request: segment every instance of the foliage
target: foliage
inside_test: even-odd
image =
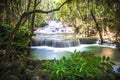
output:
[[[94,16],[95,16],[100,28],[100,32],[104,34],[103,37],[107,37],[105,36],[109,35],[114,38],[116,37],[114,36],[115,34],[117,36],[116,38],[118,38],[119,34],[120,17],[117,16],[120,16],[120,1],[116,0],[117,1],[109,0],[111,1],[107,0],[99,0],[95,1],[91,0],[68,0],[68,4],[64,5],[62,9],[55,14],[57,17],[57,19],[67,23],[70,26],[74,27],[76,33],[81,33],[86,35],[84,36],[91,36],[91,33],[88,32],[93,32],[94,27],[96,26],[91,16],[90,10],[92,10],[94,14]],[[57,5],[62,2],[59,1],[55,4]],[[114,35],[112,35],[108,33],[111,32],[114,34]],[[86,34],[87,33],[89,34]]]
[[[11,25],[0,23],[0,48],[3,49],[6,47],[8,40],[7,39],[8,35],[12,30],[13,29]]]
[[[4,62],[0,61],[0,80],[31,80],[32,78],[33,77],[38,74],[39,74],[40,71],[37,69],[40,69],[40,64],[43,62],[36,60],[34,60],[24,56],[19,57],[21,58],[15,60],[15,61],[8,62]]]
[[[47,25],[47,24],[43,18],[41,14],[36,14],[35,25],[35,27],[42,27],[46,25]]]
[[[25,52],[23,51],[27,50],[29,45],[28,45],[30,41],[29,34],[30,36],[30,32],[29,29],[25,26],[21,26],[20,30],[17,32],[14,40],[12,43],[13,48],[12,48],[11,52],[14,51],[21,52]],[[13,26],[6,24],[0,24],[0,32],[1,30],[0,35],[0,47],[1,49],[5,49],[8,43],[9,37],[9,36],[11,32],[14,28]]]
[[[113,34],[116,34],[116,39],[119,35],[120,25],[119,21],[120,22],[120,2],[119,0],[84,0],[46,0],[36,0],[37,3],[36,8],[37,9],[43,10],[46,11],[51,10],[55,8],[59,5],[65,1],[68,1],[68,3],[63,6],[58,12],[53,12],[50,14],[44,15],[40,14],[40,16],[35,18],[35,25],[37,26],[41,26],[45,25],[44,22],[45,19],[49,19],[60,20],[67,23],[70,26],[74,27],[77,34],[78,33],[83,33],[81,34],[90,35],[85,33],[91,32],[86,30],[90,28],[91,27],[93,28],[90,30],[94,29],[95,24],[93,23],[93,19],[91,17],[90,10],[92,10],[99,24],[101,29],[101,33],[104,33],[103,34],[108,32],[107,28],[111,29],[109,30],[115,33]],[[34,1],[28,0],[23,0],[25,1],[19,0],[8,1],[10,0],[6,1],[4,7],[0,13],[1,15],[2,22],[5,22],[14,25],[16,24],[16,22],[20,16],[21,14],[21,13],[33,10],[34,6]],[[28,8],[28,6],[29,2],[30,4]],[[34,14],[37,16],[38,16],[38,14]],[[44,16],[44,19],[41,19],[43,18]],[[0,6],[2,7],[1,4]],[[31,17],[30,15],[29,17]],[[41,16],[42,18],[40,18]]]
[[[30,32],[27,26],[21,26],[20,30],[17,32],[14,40],[12,44],[15,48],[19,51],[26,49],[28,47],[30,40]]]
[[[33,60],[33,59],[23,56],[22,56],[18,59],[14,61],[8,62],[4,62],[0,61],[0,80],[30,80],[35,77],[38,76],[39,78],[39,80],[112,80],[110,74],[112,74],[113,73],[111,65],[112,64],[109,60],[109,58],[104,56],[105,57],[97,57],[90,53],[85,53],[87,52],[81,53],[79,51],[75,51],[71,56],[71,58],[67,59],[65,57],[60,60],[46,61]],[[120,80],[118,79],[112,79],[115,80]],[[48,77],[49,75],[49,79]],[[44,65],[41,65],[42,64]]]
[[[43,70],[43,72],[49,73],[49,76],[50,80],[112,80],[112,77],[109,75],[113,74],[112,64],[115,64],[111,62],[110,61],[109,57],[104,57],[106,56],[100,57],[94,56],[93,54],[85,53],[86,52],[82,53],[80,52],[75,50],[69,59],[67,59],[64,57],[60,60],[56,60],[56,59],[52,61],[46,61],[43,65],[46,67]]]

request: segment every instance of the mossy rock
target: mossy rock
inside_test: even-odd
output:
[[[81,44],[95,44],[97,40],[97,38],[80,38],[79,40]]]
[[[10,75],[10,76],[9,80],[21,80],[15,75]]]

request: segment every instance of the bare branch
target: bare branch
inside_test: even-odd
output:
[[[65,5],[64,4],[68,2],[68,0],[67,0],[62,4],[60,4],[62,5],[57,8],[52,10],[47,11],[39,10],[35,10],[27,12],[24,12],[21,16],[14,29],[10,34],[9,36],[9,40],[8,45],[6,51],[6,56],[9,60],[10,52],[9,54],[10,50],[12,41],[13,42],[16,32],[18,31],[22,21],[25,17],[31,14],[36,13],[46,13],[46,14],[56,11],[60,10],[61,7]]]
[[[36,4],[36,6],[40,5],[38,4],[41,3],[41,0],[37,2],[39,3]]]
[[[65,4],[69,1],[66,1],[62,4],[60,4],[62,5],[57,8],[52,10],[47,11],[39,10],[35,10],[27,12],[25,12],[26,15],[25,16],[29,15],[33,13],[43,13],[47,14],[52,12],[60,10],[63,5],[64,7],[64,3]]]

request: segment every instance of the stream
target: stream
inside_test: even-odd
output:
[[[61,22],[51,21],[47,21],[48,23],[48,25],[41,28],[39,28],[33,33],[37,35],[35,37],[34,35],[31,42],[31,46],[30,53],[32,54],[33,58],[41,60],[45,60],[60,59],[64,56],[69,58],[72,53],[69,52],[74,52],[72,51],[77,50],[81,52],[86,51],[91,52],[98,56],[106,56],[110,57],[111,61],[115,62],[116,64],[120,64],[120,51],[117,49],[116,48],[114,44],[106,44],[108,43],[101,45],[99,45],[98,40],[94,41],[94,43],[90,44],[85,44],[87,43],[82,44],[80,40],[78,39],[80,38],[75,38],[74,31],[73,32],[72,28],[68,27],[64,27]],[[89,40],[90,39],[86,40],[89,41]]]

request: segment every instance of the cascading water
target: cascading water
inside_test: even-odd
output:
[[[63,26],[61,22],[59,21],[54,21],[50,20],[45,22],[49,23],[48,24],[48,25],[41,28],[38,28],[34,33],[38,35],[43,34],[61,34],[68,33],[66,34],[74,33],[73,29],[71,27],[67,27]]]
[[[109,44],[99,45],[98,42],[96,42],[97,39],[82,38],[76,39],[75,40],[75,35],[73,29],[69,27],[64,27],[61,22],[57,21],[47,21],[48,25],[41,28],[39,28],[33,33],[37,36],[33,36],[31,43],[31,54],[36,58],[42,60],[48,60],[48,59],[50,60],[56,58],[56,59],[60,59],[64,56],[68,57],[72,54],[66,52],[72,52],[76,49],[77,50],[84,51],[88,51],[93,52],[97,55],[102,56],[108,56],[114,61],[119,64],[120,64],[120,59],[119,50],[116,49],[112,43],[111,45]]]
[[[33,39],[32,37],[31,46],[43,46],[58,47],[62,48],[65,47],[70,47],[79,46],[80,44],[79,40],[77,39],[67,39],[65,38],[71,35],[72,36],[74,32],[72,29],[73,28],[68,27],[64,27],[61,22],[57,21],[47,21],[48,25],[41,28],[38,28],[35,32],[36,35]]]
[[[45,39],[38,38],[34,38],[36,39],[32,39],[31,44],[31,46],[44,46],[57,47],[61,48],[66,47],[70,47],[79,46],[80,44],[79,40],[75,39],[77,40],[59,40],[51,39],[43,38]]]

